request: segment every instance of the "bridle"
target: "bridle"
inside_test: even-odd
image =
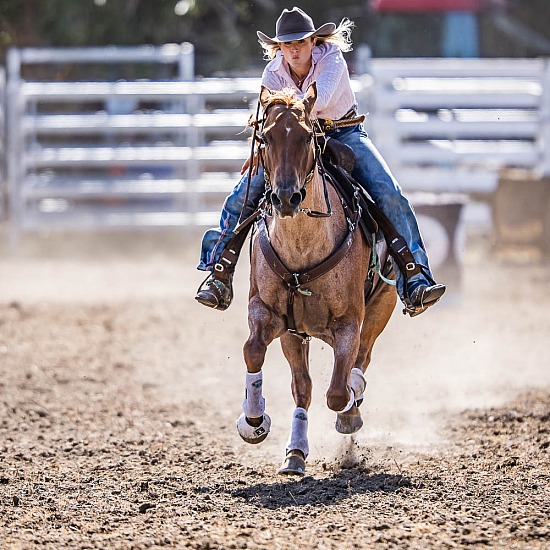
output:
[[[313,161],[311,167],[308,172],[300,189],[303,201],[305,197],[308,184],[313,180],[316,171],[318,171],[323,181],[323,188],[326,207],[326,212],[322,212],[306,208],[299,208],[299,211],[311,217],[329,217],[333,215],[327,188],[326,173],[321,158],[323,151],[321,147],[319,136],[325,137],[321,127],[316,120],[312,120],[306,114],[306,123],[311,127],[313,146]],[[264,134],[264,130],[269,109],[274,105],[280,104],[285,105],[282,101],[274,100],[265,107],[263,116],[259,122],[257,117],[253,124],[254,126],[253,147],[251,158],[253,158],[254,143],[257,143],[259,162],[263,170],[266,189],[266,197],[269,203],[270,192],[272,189],[272,183],[271,176],[264,157],[266,148],[268,147]]]

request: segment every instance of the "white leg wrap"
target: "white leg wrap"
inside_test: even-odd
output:
[[[291,450],[300,450],[306,459],[309,453],[309,448],[307,436],[308,422],[308,417],[307,412],[304,408],[298,407],[294,410],[291,431],[286,448],[287,455]]]
[[[359,399],[363,399],[366,386],[366,381],[363,372],[358,368],[356,367],[352,369],[350,376],[350,385],[355,395],[355,401],[358,401]]]
[[[246,383],[245,398],[242,405],[245,416],[249,418],[259,418],[264,414],[265,408],[265,400],[262,395],[263,376],[261,369],[260,372],[252,374],[247,372],[246,375]]]

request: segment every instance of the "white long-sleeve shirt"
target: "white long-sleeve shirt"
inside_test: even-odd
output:
[[[273,90],[281,90],[286,87],[291,87],[295,89],[298,95],[302,96],[307,87],[311,82],[316,81],[318,94],[313,113],[314,118],[330,118],[336,120],[345,115],[352,107],[356,106],[356,99],[351,86],[347,64],[341,51],[336,45],[325,43],[314,47],[312,53],[312,66],[300,90],[291,78],[289,68],[281,51],[277,51],[276,57],[267,64],[262,74],[262,84]]]

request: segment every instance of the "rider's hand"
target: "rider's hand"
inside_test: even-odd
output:
[[[255,151],[253,156],[252,165],[251,176],[253,176],[257,174],[258,170],[258,153],[259,152]],[[246,173],[250,166],[250,157],[245,160],[245,161],[241,169],[241,175],[244,175]]]
[[[240,174],[243,175],[246,173],[250,165],[250,157],[248,157],[245,161],[241,169]]]

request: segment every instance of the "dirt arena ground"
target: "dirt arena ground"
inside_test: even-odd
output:
[[[293,408],[289,371],[276,342],[270,349],[264,370],[266,406],[273,422],[272,433],[261,446],[246,446],[233,426],[241,411],[244,377],[241,349],[246,337],[247,264],[243,260],[237,277],[236,302],[226,313],[214,312],[196,304],[192,297],[202,277],[195,269],[198,234],[138,234],[91,239],[46,236],[23,243],[20,254],[0,256],[0,545],[2,549],[52,548],[336,549],[365,548],[476,548],[537,549],[550,548],[550,378],[549,263],[497,262],[487,240],[468,238],[464,247],[462,288],[425,315],[409,320],[397,310],[375,349],[363,411],[366,426],[354,437],[336,434],[333,416],[323,401],[331,370],[330,351],[317,342],[312,347],[314,400],[310,416],[310,455],[304,479],[280,478],[275,471],[282,460]]]

